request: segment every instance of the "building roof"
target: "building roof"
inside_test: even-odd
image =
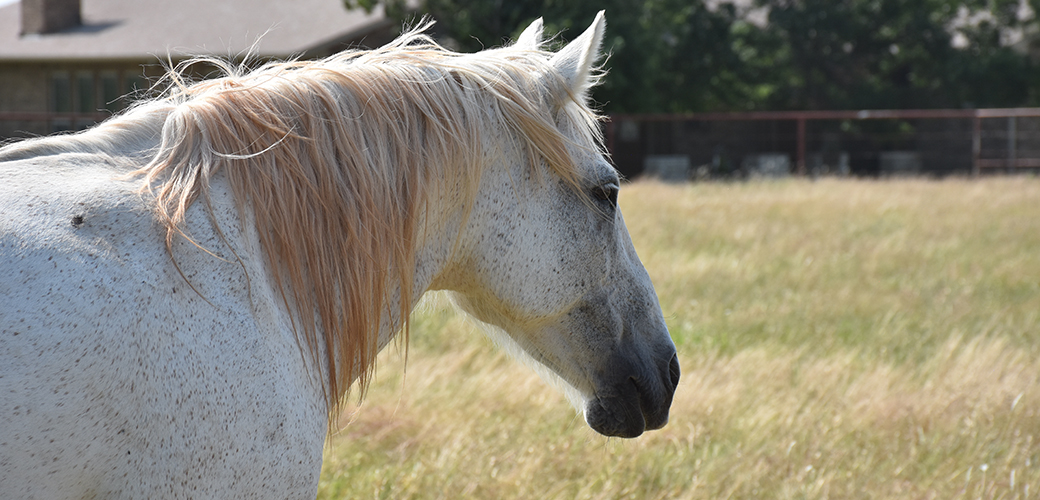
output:
[[[0,61],[141,60],[170,57],[174,59],[203,55],[233,57],[249,52],[262,57],[281,57],[324,52],[342,43],[361,40],[367,35],[390,27],[393,22],[386,18],[379,7],[370,14],[360,10],[347,10],[341,0],[82,0],[82,25],[59,33],[21,36],[21,5],[17,2],[0,7]]]

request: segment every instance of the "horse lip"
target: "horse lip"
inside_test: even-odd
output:
[[[663,367],[658,368],[662,379],[658,381],[646,379],[633,375],[626,376],[587,402],[585,410],[586,421],[591,428],[606,436],[631,438],[637,437],[646,431],[663,428],[669,422],[669,411],[679,379],[680,370],[677,357],[673,352]]]
[[[592,429],[601,434],[610,437],[633,438],[640,436],[646,429],[646,423],[641,409],[634,411],[638,404],[623,398],[596,398],[586,403],[585,414],[586,421]]]

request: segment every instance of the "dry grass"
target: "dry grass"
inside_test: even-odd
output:
[[[684,369],[669,426],[635,440],[607,440],[590,431],[564,400],[525,368],[497,353],[474,329],[435,301],[418,315],[405,378],[399,353],[385,353],[368,400],[329,445],[320,498],[363,498],[1032,498],[1040,494],[1040,227],[1040,179],[1004,178],[975,181],[837,181],[683,185],[635,184],[624,187],[621,201],[632,236],[657,287]]]

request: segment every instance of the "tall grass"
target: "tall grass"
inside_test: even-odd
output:
[[[416,315],[406,372],[400,351],[386,352],[368,398],[329,443],[320,489],[320,498],[960,498],[1035,498],[1040,489],[1040,179],[996,178],[979,180],[803,181],[764,183],[669,185],[638,183],[623,187],[621,203],[631,235],[656,287],[684,369],[668,427],[634,440],[606,439],[589,430],[565,400],[525,368],[501,355],[473,328],[434,298]]]

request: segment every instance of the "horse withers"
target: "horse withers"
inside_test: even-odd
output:
[[[163,497],[314,498],[328,426],[351,388],[366,386],[376,353],[407,327],[409,313],[425,290],[447,290],[461,309],[490,327],[491,335],[567,388],[593,429],[608,436],[634,437],[665,425],[680,371],[650,279],[636,255],[617,205],[619,177],[603,156],[598,118],[585,101],[600,75],[597,64],[605,23],[601,12],[587,31],[556,54],[543,51],[539,19],[513,45],[468,55],[447,51],[415,29],[379,50],[345,52],[320,61],[275,63],[250,71],[227,67],[227,76],[188,85],[174,73],[165,96],[138,104],[124,113],[82,133],[23,141],[0,149],[0,491],[6,498]]]

